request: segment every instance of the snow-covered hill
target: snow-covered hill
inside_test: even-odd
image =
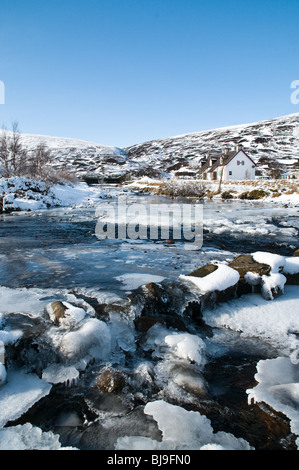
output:
[[[39,143],[44,143],[51,150],[55,160],[55,165],[59,168],[63,168],[67,167],[75,172],[78,177],[92,177],[96,175],[121,175],[126,174],[129,170],[127,162],[127,152],[117,147],[113,147],[105,146],[100,144],[77,139],[69,138],[53,137],[41,135],[22,134],[22,145],[29,150],[36,148]]]
[[[126,149],[128,153],[128,159],[138,161],[142,167],[148,166],[172,173],[177,172],[182,173],[192,170],[197,170],[201,160],[206,156],[208,152],[217,154],[226,148],[232,149],[237,145],[242,145],[244,149],[258,163],[258,168],[264,172],[278,167],[283,170],[299,169],[299,113],[274,119],[250,124],[227,127],[182,135],[135,145]]]
[[[205,158],[208,152],[217,154],[226,148],[232,149],[237,145],[241,145],[256,162],[259,170],[266,174],[270,170],[278,168],[284,171],[299,169],[299,113],[270,120],[247,124],[197,132],[138,144],[125,149],[104,146],[99,144],[76,139],[22,134],[23,144],[29,149],[34,148],[39,142],[43,142],[52,150],[57,167],[67,167],[73,170],[79,177],[101,177],[118,178],[130,174],[134,176],[154,176],[158,173],[166,174],[185,174],[198,172],[201,159]]]

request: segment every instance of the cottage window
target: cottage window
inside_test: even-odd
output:
[[[229,171],[229,175],[231,176],[232,175],[232,171]]]
[[[238,165],[242,164],[241,163],[238,159],[237,164]]]
[[[245,161],[240,162],[243,164],[241,165],[245,165]]]

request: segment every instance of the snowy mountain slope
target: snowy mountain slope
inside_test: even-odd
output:
[[[29,151],[37,147],[38,144],[43,143],[51,150],[54,157],[55,165],[59,168],[67,167],[72,170],[80,177],[97,174],[101,175],[104,173],[109,175],[114,173],[121,174],[128,172],[127,163],[127,152],[117,147],[111,147],[102,145],[95,143],[77,139],[69,138],[53,137],[41,135],[22,134],[22,144]]]
[[[29,149],[35,148],[39,142],[44,142],[52,151],[57,168],[66,167],[72,170],[80,177],[96,178],[98,177],[117,178],[130,174],[136,176],[154,176],[158,173],[181,174],[196,173],[200,165],[200,161],[206,157],[207,153],[218,154],[226,148],[231,149],[240,144],[256,162],[259,170],[265,174],[270,171],[277,168],[284,171],[299,169],[299,113],[250,124],[233,126],[187,134],[142,143],[123,149],[116,147],[110,147],[78,139],[22,134],[23,145]]]
[[[231,149],[240,144],[256,162],[261,170],[265,171],[277,168],[287,171],[293,169],[299,169],[299,113],[270,120],[249,124],[227,127],[182,135],[148,142],[132,146],[127,149],[129,160],[133,159],[143,166],[151,165],[158,169],[172,173],[178,171],[180,172],[197,169],[201,161],[208,153],[217,154],[226,148]]]

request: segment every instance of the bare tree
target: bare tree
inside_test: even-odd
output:
[[[12,123],[12,133],[10,134],[3,128],[2,133],[0,140],[0,163],[2,176],[6,177],[17,176],[23,175],[26,171],[27,155],[27,151],[23,147],[21,141],[21,137],[18,126],[17,122]]]
[[[2,130],[2,134],[0,134],[0,176],[7,178],[14,176],[26,176],[30,178],[36,178],[45,182],[49,185],[58,183],[71,182],[76,182],[76,177],[68,168],[58,169],[53,166],[54,158],[50,150],[45,143],[42,142],[37,145],[37,147],[29,151],[24,148],[22,143],[21,136],[17,122],[12,123],[12,131],[8,132],[4,127]]]
[[[29,176],[38,177],[42,179],[47,178],[49,171],[49,165],[52,161],[52,157],[51,152],[44,143],[41,143],[33,150],[28,158],[28,172]]]

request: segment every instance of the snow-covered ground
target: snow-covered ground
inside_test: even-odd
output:
[[[33,180],[23,177],[12,177],[10,178],[0,178],[0,198],[2,199],[3,211],[11,211],[22,210],[20,211],[46,209],[52,207],[85,206],[89,204],[93,204],[97,199],[105,193],[97,188],[92,187],[82,182],[75,184],[68,183],[62,184],[57,184],[49,187],[46,183],[37,180]]]
[[[246,192],[257,190],[265,191],[256,199],[262,202],[271,202],[277,204],[289,204],[295,206],[299,204],[299,185],[298,180],[267,180],[257,179],[253,181],[226,181],[221,184],[221,189],[219,192],[219,182],[209,182],[201,180],[189,178],[188,179],[180,178],[157,179],[146,177],[134,179],[128,186],[139,190],[153,193],[166,194],[170,194],[169,187],[173,195],[177,192],[179,196],[186,194],[192,196],[193,191],[196,198],[196,188],[204,191],[203,199],[212,199],[216,201],[226,199],[228,194],[229,199],[239,200]]]

